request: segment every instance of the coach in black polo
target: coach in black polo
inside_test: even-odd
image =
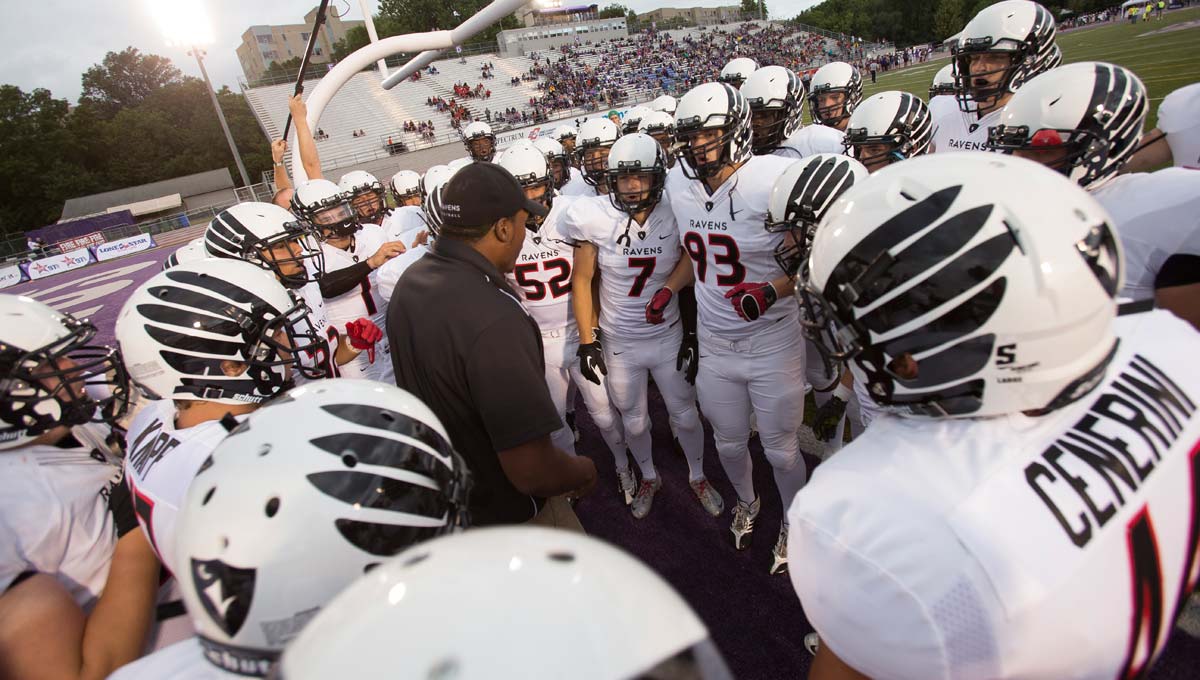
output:
[[[387,329],[397,384],[421,398],[439,418],[474,476],[470,504],[474,525],[522,523],[536,518],[543,524],[560,504],[575,520],[566,503],[558,499],[540,516],[547,499],[566,494],[582,496],[595,484],[596,469],[589,457],[568,455],[552,446],[549,435],[562,426],[546,386],[540,332],[502,276],[512,270],[524,242],[528,214],[545,215],[545,207],[528,199],[512,175],[496,164],[477,162],[460,169],[441,190],[437,202],[441,225],[433,248],[401,276],[388,306]]]

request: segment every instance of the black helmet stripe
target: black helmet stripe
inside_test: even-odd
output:
[[[938,191],[900,212],[868,235],[853,248],[847,254],[834,269],[823,292],[830,299],[837,297],[834,293],[842,284],[853,284],[879,253],[885,253],[900,243],[927,227],[947,212],[963,187],[956,185]]]
[[[452,447],[441,434],[422,421],[401,413],[377,407],[370,407],[372,412],[365,417],[361,411],[364,407],[357,404],[333,404],[320,407],[332,416],[354,424],[371,422],[373,427],[411,438],[421,442],[433,450],[444,456],[453,451]]]
[[[850,165],[832,158],[824,161],[815,167],[811,163],[804,174],[810,176],[819,173],[823,175],[815,187],[808,179],[803,204],[812,207],[814,213],[820,213],[831,199],[841,194],[854,183],[854,177],[850,170]]]
[[[391,556],[410,546],[433,538],[445,532],[446,527],[417,527],[409,525],[395,525],[361,521],[343,518],[335,521],[335,526],[345,539],[357,547],[371,554],[382,556]]]
[[[441,488],[436,489],[396,478],[365,472],[349,470],[332,470],[307,474],[306,479],[319,491],[358,509],[370,509],[404,513],[439,519],[444,517],[447,507],[447,496]]]
[[[1006,232],[987,239],[949,262],[935,273],[864,316],[861,321],[865,327],[878,334],[883,334],[910,322],[940,307],[990,278],[998,269],[1015,247],[1015,242],[1010,234]]]
[[[215,277],[188,271],[172,271],[166,273],[167,278],[182,284],[195,286],[223,296],[240,304],[249,304],[256,308],[262,308],[273,309],[273,306],[250,291],[238,286]],[[194,305],[211,311],[213,308],[202,305]],[[224,303],[216,309],[221,309],[226,305]]]
[[[236,336],[240,334],[241,330],[235,322],[228,318],[222,318],[200,313],[195,311],[162,305],[150,304],[137,305],[137,312],[149,320],[158,323],[208,332],[228,336]]]
[[[926,326],[882,344],[882,348],[885,354],[895,357],[905,353],[920,354],[954,341],[975,332],[987,322],[998,308],[1006,289],[1006,278],[1001,277],[937,319],[935,323]]]
[[[200,337],[154,326],[146,325],[146,333],[157,342],[167,347],[175,349],[195,353],[186,356],[204,359],[206,355],[210,357],[240,357],[244,343],[240,342],[240,337],[234,335],[239,341],[226,341]],[[187,370],[187,373],[202,373],[202,371]]]
[[[921,360],[918,375],[913,380],[907,380],[897,377],[896,381],[907,388],[914,389],[933,387],[957,381],[973,375],[982,369],[991,357],[996,335],[989,333],[968,339]]]
[[[861,307],[868,306],[891,291],[935,268],[946,259],[944,254],[957,252],[967,245],[984,226],[994,209],[992,204],[974,207],[952,216],[940,223],[894,257],[888,268],[873,279],[858,288],[859,296],[855,304]]]
[[[393,439],[362,433],[347,432],[328,436],[318,437],[310,441],[313,446],[332,455],[339,456],[353,455],[358,463],[369,465],[375,465],[407,470],[428,476],[442,486],[449,484],[453,476],[450,466],[420,447],[415,447]],[[445,456],[449,458],[451,453],[447,452]]]

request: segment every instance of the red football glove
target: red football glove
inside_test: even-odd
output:
[[[730,299],[735,310],[742,319],[749,322],[758,319],[777,299],[777,294],[773,286],[769,281],[764,283],[741,283],[730,289],[725,295],[726,299]]]
[[[645,310],[647,323],[654,325],[660,324],[664,322],[664,314],[673,296],[673,292],[668,288],[664,287],[657,290],[647,304]]]
[[[374,363],[375,357],[375,344],[384,336],[381,330],[372,320],[365,318],[361,318],[355,321],[346,324],[346,334],[351,346],[355,349],[367,352],[369,363]]]

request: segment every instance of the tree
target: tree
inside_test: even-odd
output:
[[[182,74],[167,58],[150,54],[144,55],[134,47],[128,47],[120,52],[108,52],[100,64],[95,64],[82,75],[82,93],[79,104],[93,106],[106,117],[111,117],[124,108],[137,105],[153,92],[165,86],[182,82]]]
[[[619,18],[625,18],[630,10],[621,4],[613,3],[600,10],[598,16],[600,19]]]
[[[392,35],[453,29],[488,4],[491,0],[457,0],[452,3],[441,0],[380,0],[377,29],[381,20],[387,22]],[[514,15],[508,15],[499,22],[490,26],[475,37],[472,42],[490,42],[494,44],[497,34],[502,30],[518,28],[519,23]],[[385,35],[380,28],[381,38]]]
[[[767,9],[765,4],[765,0],[741,0],[741,12],[745,15],[751,15],[756,18],[767,16]]]
[[[70,113],[66,99],[54,99],[49,90],[39,88],[27,93],[12,85],[0,85],[0,233],[9,234],[40,227],[52,222],[60,215],[63,199],[60,189],[73,189],[81,176],[75,164],[70,132],[66,125]]]
[[[939,0],[934,13],[934,28],[936,37],[943,39],[955,34],[961,30],[965,23],[963,15],[965,10],[965,0]]]
[[[333,61],[340,61],[350,54],[365,46],[369,43],[369,35],[364,26],[356,26],[348,31],[344,37],[336,42],[333,47],[332,55]],[[390,34],[381,33],[379,37],[389,37]]]
[[[298,71],[301,65],[302,60],[302,56],[296,56],[287,60],[281,61],[273,61],[264,72],[265,77],[289,75],[294,76]],[[339,41],[339,44],[343,41]]]

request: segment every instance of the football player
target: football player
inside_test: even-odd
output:
[[[658,142],[644,134],[636,133],[617,139],[608,157],[608,197],[582,198],[572,204],[563,222],[562,233],[578,245],[572,282],[576,319],[594,318],[592,292],[595,275],[599,274],[600,292],[599,321],[604,334],[602,346],[597,338],[590,358],[596,369],[606,373],[608,389],[623,422],[626,440],[643,477],[636,489],[633,473],[618,456],[617,475],[634,518],[643,518],[649,513],[654,495],[663,486],[653,462],[647,396],[648,376],[652,375],[667,407],[671,428],[689,464],[689,485],[707,512],[718,517],[723,510],[723,500],[708,482],[703,469],[704,434],[695,402],[696,343],[694,298],[686,294],[691,307],[684,316],[673,298],[663,312],[664,324],[646,325],[645,308],[654,292],[661,288],[681,257],[678,230],[672,210],[663,198],[667,172],[666,156]],[[589,323],[580,325],[581,338],[593,333]]]
[[[437,417],[414,396],[396,387],[368,381],[337,379],[293,390],[276,403],[253,414],[215,448],[192,482],[178,514],[176,563],[185,566],[177,576],[197,635],[142,659],[110,676],[114,680],[215,677],[265,677],[286,644],[340,591],[388,557],[421,542],[466,526],[467,471]]]
[[[1173,91],[1162,100],[1157,111],[1158,126],[1146,134],[1133,158],[1126,167],[1127,172],[1141,172],[1148,171],[1169,163],[1177,167],[1200,169],[1200,83],[1193,83]]]
[[[716,81],[729,84],[735,88],[739,88],[759,67],[758,63],[754,59],[746,57],[740,57],[731,60],[722,68]]]
[[[769,191],[775,180],[793,161],[775,156],[751,155],[751,111],[744,97],[728,83],[705,83],[681,97],[676,113],[676,133],[681,171],[668,175],[666,195],[679,227],[681,242],[688,258],[682,258],[665,285],[653,294],[646,312],[649,323],[660,323],[673,294],[694,281],[698,310],[699,362],[696,384],[701,409],[712,424],[718,455],[738,497],[731,526],[734,545],[738,550],[748,549],[761,501],[754,488],[748,445],[751,411],[755,414],[764,454],[773,467],[776,485],[786,507],[808,478],[797,440],[804,389],[804,347],[799,325],[799,309],[791,293],[791,283],[774,259],[774,251],[784,236],[764,231]],[[786,523],[778,533],[771,572],[776,573],[786,568]]]
[[[154,617],[159,566],[137,524],[119,463],[108,443],[128,405],[130,386],[119,350],[91,343],[96,327],[27,297],[0,295],[0,444],[0,678],[99,678],[140,655]]]
[[[567,125],[561,125],[553,131],[553,139],[561,144],[567,156],[568,160],[574,164],[575,160],[575,151],[577,135],[577,131],[575,126]]]
[[[814,123],[831,127],[844,132],[850,116],[862,99],[862,78],[857,68],[845,62],[832,62],[821,67],[813,74],[808,95],[810,115]]]
[[[566,153],[561,144],[546,136],[540,136],[531,143],[545,155],[551,170],[554,191],[560,191],[571,181],[577,177],[579,173],[571,165]]]
[[[206,249],[204,236],[200,236],[174,251],[173,253],[164,260],[162,268],[167,269],[183,262],[188,262],[209,257]]]
[[[672,148],[674,141],[674,119],[673,114],[662,111],[653,111],[643,118],[638,131],[652,137],[658,142],[664,153],[669,171],[675,168],[675,158]]]
[[[834,201],[849,188],[865,179],[869,173],[865,166],[848,156],[837,154],[819,154],[792,165],[776,180],[770,194],[765,228],[768,232],[785,234],[784,240],[776,247],[775,258],[781,269],[790,277],[796,277],[807,263],[817,225]],[[813,391],[817,408],[812,429],[801,427],[802,448],[824,459],[840,449],[848,410],[852,434],[861,430],[861,418],[849,373],[844,371],[840,362],[824,353],[823,344],[813,342],[812,337],[828,331],[813,324],[811,315],[802,307],[802,320],[806,334],[806,381]]]
[[[1041,74],[1016,93],[1000,113],[998,126],[992,128],[990,142],[998,150],[1035,160],[1073,179],[1106,208],[1121,239],[1126,265],[1122,296],[1134,300],[1152,300],[1200,329],[1200,172],[1173,167],[1150,173],[1119,174],[1136,151],[1148,108],[1146,89],[1130,70],[1108,63],[1078,62]]]
[[[389,383],[394,382],[388,340],[381,329],[386,323],[387,304],[377,288],[376,273],[382,265],[406,250],[401,241],[388,241],[383,228],[373,223],[361,223],[361,211],[353,209],[353,199],[367,196],[376,201],[375,190],[353,188],[358,180],[349,173],[351,190],[337,186],[326,180],[310,180],[297,185],[293,199],[293,212],[305,220],[318,235],[325,264],[322,289],[327,315],[333,328],[344,329],[352,348],[360,350],[357,356],[339,367],[342,377],[366,378]]]
[[[648,106],[652,111],[665,112],[673,117],[677,107],[677,100],[673,96],[664,94],[651,101]]]
[[[820,153],[843,153],[842,135],[837,129],[824,125],[802,126],[804,92],[803,83],[794,72],[779,66],[766,66],[754,72],[739,89],[751,106],[753,134],[752,139],[754,154],[773,154],[791,158],[803,158]]]
[[[929,152],[933,130],[931,117],[926,104],[915,95],[898,91],[889,91],[873,95],[856,108],[848,123],[844,141],[847,152],[866,167],[871,173],[891,164]]]
[[[587,120],[580,126],[575,154],[581,175],[579,181],[573,180],[565,186],[562,193],[567,196],[592,196],[603,195],[607,190],[605,179],[608,152],[621,134],[617,125],[607,118],[593,118]]]
[[[1196,584],[1199,557],[1193,512],[1200,488],[1197,452],[1200,335],[1164,310],[1119,315],[1115,300],[1122,276],[1122,256],[1110,216],[1088,193],[1060,175],[1022,158],[966,153],[915,159],[880,171],[842,195],[818,227],[803,293],[814,299],[837,330],[830,350],[844,358],[881,407],[890,411],[821,468],[790,508],[792,580],[807,616],[823,639],[809,678],[1060,677],[1134,677],[1146,675]]]
[[[515,177],[529,199],[546,205],[550,212],[543,218],[531,217],[526,226],[525,241],[511,276],[512,287],[521,291],[524,304],[541,330],[547,385],[560,417],[565,419],[569,384],[574,383],[583,397],[587,409],[619,467],[626,463],[626,450],[620,417],[613,408],[601,373],[591,369],[585,358],[595,341],[590,336],[595,321],[590,314],[580,326],[587,331],[583,335],[577,330],[572,291],[572,273],[576,248],[564,236],[561,228],[564,216],[575,198],[555,195],[545,154],[526,141],[509,147],[501,156],[498,164]],[[571,429],[566,424],[550,437],[554,445],[567,453],[575,454],[575,437]]]
[[[389,187],[397,208],[414,206],[418,207],[422,204],[421,175],[411,170],[401,170],[394,174],[390,181]]]
[[[933,150],[940,152],[987,150],[988,128],[997,124],[1000,110],[1018,89],[1038,74],[1056,67],[1062,60],[1061,52],[1055,42],[1056,26],[1052,15],[1044,6],[1029,0],[1005,0],[980,10],[950,45],[958,108],[941,106],[934,122]]]
[[[496,139],[490,125],[482,121],[475,121],[463,128],[462,134],[465,146],[472,160],[489,162],[493,160],[496,151],[495,146]]]
[[[631,134],[637,132],[644,117],[652,111],[646,106],[638,105],[632,107],[626,111],[622,119],[621,128],[622,134]]]
[[[189,565],[176,562],[176,519],[189,484],[217,444],[242,418],[293,385],[293,372],[299,368],[298,354],[324,342],[318,336],[300,336],[295,332],[308,309],[268,273],[240,260],[212,258],[171,268],[149,279],[129,297],[116,320],[115,335],[123,353],[127,356],[130,378],[152,400],[134,418],[126,436],[125,477],[133,495],[137,518],[164,567],[177,576]]]
[[[311,346],[301,353],[297,381],[312,380],[339,375],[338,367],[354,359],[359,353],[329,320],[325,310],[321,283],[325,263],[321,248],[311,230],[291,213],[272,204],[248,202],[233,206],[217,215],[210,223],[205,233],[206,250],[211,257],[239,259],[271,272],[282,285],[307,306],[309,313],[298,317],[296,335],[318,337],[328,342]]]
[[[343,175],[338,183],[338,187],[353,209],[357,219],[361,225],[367,225],[378,226],[382,224],[388,212],[386,201],[386,191],[382,183],[372,174],[359,170],[355,170]]]
[[[447,165],[435,165],[427,170],[422,178],[421,187],[423,197],[421,208],[408,207],[403,209],[407,216],[404,221],[396,223],[395,228],[403,229],[397,238],[401,240],[412,238],[416,244],[400,255],[388,261],[378,270],[376,282],[378,291],[384,300],[389,300],[402,274],[428,252],[439,231],[439,220],[437,212],[439,206],[438,191],[454,174]]]

